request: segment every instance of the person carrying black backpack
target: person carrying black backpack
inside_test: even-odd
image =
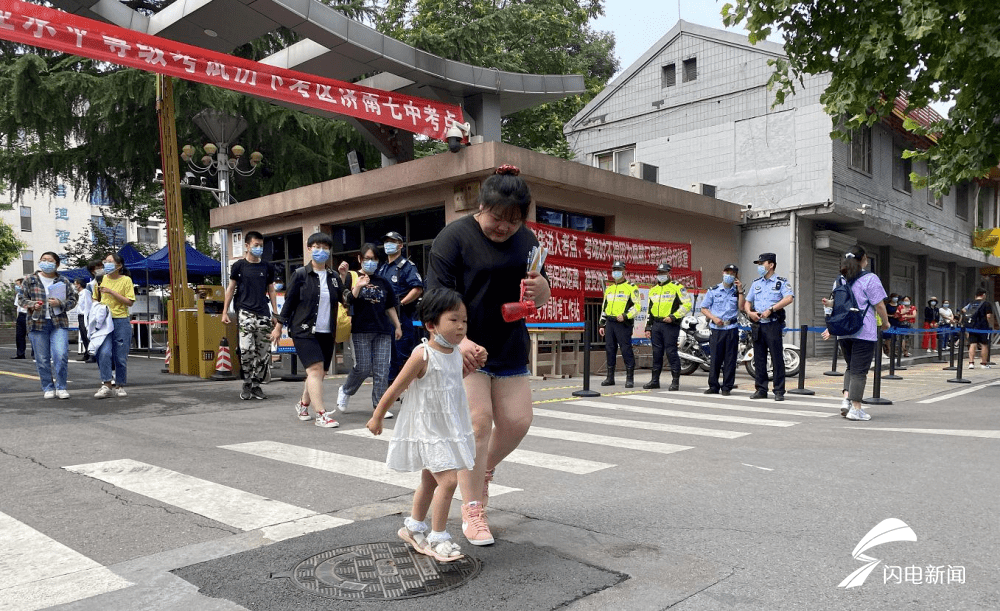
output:
[[[974,369],[975,354],[977,345],[980,349],[981,359],[981,368],[986,369],[990,368],[990,334],[977,332],[976,331],[988,330],[996,327],[995,319],[990,302],[986,300],[986,290],[981,288],[976,291],[975,300],[966,305],[961,311],[963,324],[968,332],[969,352],[969,369]]]
[[[821,336],[825,339],[836,334],[847,366],[844,377],[843,398],[841,415],[851,420],[864,421],[872,418],[860,407],[877,342],[876,311],[882,322],[882,331],[889,328],[885,303],[886,293],[877,274],[865,271],[870,262],[863,247],[855,244],[844,256],[840,269],[841,277],[835,282],[833,299],[824,299],[824,305],[827,309],[827,328]],[[845,295],[842,288],[839,292],[837,287],[848,287],[851,293]]]

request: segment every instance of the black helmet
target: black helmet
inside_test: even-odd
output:
[[[673,267],[669,264],[664,262],[659,264],[656,271],[659,273],[669,273]]]
[[[623,262],[619,260],[615,260],[612,266],[613,271],[615,269],[625,270],[626,266],[625,266],[624,262]]]
[[[391,231],[383,236],[383,241],[389,240],[401,242],[405,242],[403,236],[397,232]]]
[[[730,271],[730,270],[737,274],[739,273],[739,267],[736,265],[731,263],[726,265],[723,269],[723,271]]]

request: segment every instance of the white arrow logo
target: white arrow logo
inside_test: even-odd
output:
[[[868,563],[852,573],[840,583],[837,587],[846,588],[858,587],[863,584],[870,573],[881,560],[864,555],[865,551],[880,544],[901,541],[918,541],[915,533],[910,527],[900,520],[895,518],[890,518],[882,521],[868,532],[859,542],[851,554],[855,559]]]

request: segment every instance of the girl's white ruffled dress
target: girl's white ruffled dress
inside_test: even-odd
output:
[[[387,466],[394,471],[412,472],[424,469],[434,472],[456,469],[473,469],[475,457],[475,442],[467,396],[462,380],[463,358],[457,347],[449,355],[431,348],[425,338],[422,343],[427,369],[423,378],[415,379],[404,394],[387,455]]]

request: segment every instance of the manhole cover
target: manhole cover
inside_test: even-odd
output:
[[[439,563],[432,558],[418,553],[403,542],[379,542],[339,548],[323,552],[300,561],[288,572],[271,574],[270,578],[287,578],[298,588],[317,595],[335,599],[367,600],[401,599],[432,595],[460,586],[477,575],[481,567],[480,560],[467,556],[451,563]]]

